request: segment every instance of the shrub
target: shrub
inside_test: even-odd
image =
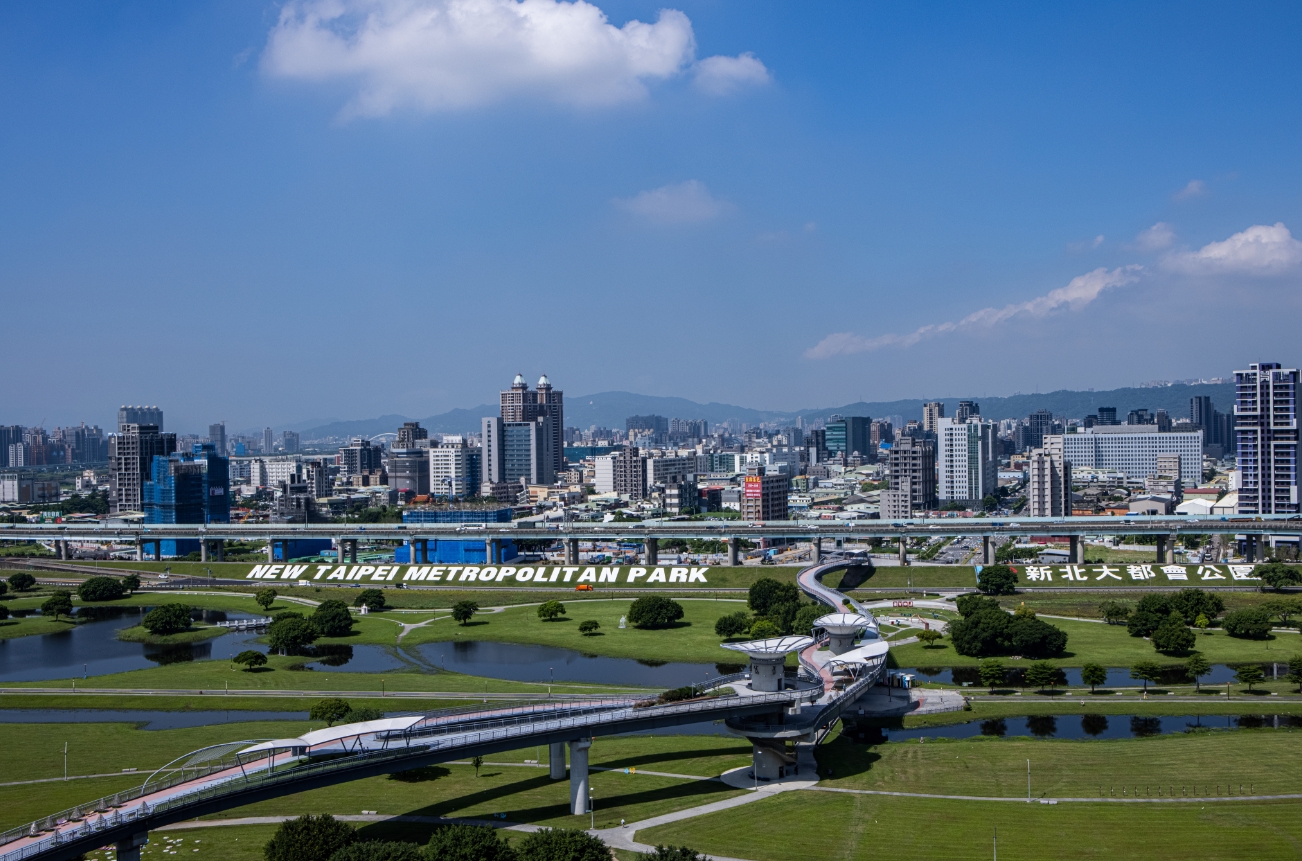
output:
[[[978,594],[969,593],[958,597],[956,601],[956,608],[961,616],[966,617],[985,609],[1002,610],[997,600]]]
[[[659,695],[657,699],[661,703],[672,703],[692,699],[700,695],[701,691],[694,684],[673,689],[667,690]]]
[[[753,623],[749,631],[750,638],[757,640],[766,639],[780,636],[781,632],[776,625],[766,619],[761,619]]]
[[[355,621],[347,606],[342,600],[332,600],[323,601],[313,613],[310,619],[312,625],[320,636],[329,637],[341,637],[350,634]]]
[[[368,721],[383,719],[385,716],[383,712],[376,708],[368,706],[362,706],[360,707],[350,707],[350,710],[346,716],[346,720],[350,723],[358,723]]]
[[[133,593],[139,589],[141,584],[139,576],[135,574],[128,574],[120,579],[124,587],[128,592]]]
[[[304,619],[305,617],[303,613],[295,610],[283,610],[276,613],[271,617],[273,622],[280,621],[286,619]]]
[[[1133,610],[1126,602],[1112,601],[1107,601],[1100,604],[1099,608],[1100,614],[1107,624],[1118,625],[1125,623]]]
[[[943,638],[942,632],[931,629],[926,629],[918,633],[917,638],[923,644],[924,648],[934,648],[936,643]]]
[[[232,659],[233,663],[245,666],[245,671],[250,671],[255,668],[263,666],[268,662],[266,655],[259,651],[255,650],[246,650],[236,655]]]
[[[79,584],[77,591],[78,596],[82,601],[93,602],[115,600],[124,597],[126,590],[121,580],[112,577],[102,576],[91,577]]]
[[[278,596],[277,590],[270,588],[258,589],[254,596],[257,603],[266,611],[268,611]]]
[[[9,587],[7,581],[0,580],[0,596],[4,596],[7,592]]]
[[[25,591],[35,586],[36,581],[33,575],[25,572],[21,572],[8,576],[8,584],[17,592]]]
[[[428,861],[516,861],[517,855],[513,848],[492,827],[455,824],[442,827],[434,831],[427,847]]]
[[[141,624],[150,633],[157,636],[165,636],[181,632],[191,627],[191,606],[179,603],[163,604],[146,614]]]
[[[596,620],[589,619],[584,621],[579,624],[578,629],[581,634],[585,636],[591,636],[596,634],[600,628],[600,623]]]
[[[329,857],[329,861],[425,861],[425,856],[420,846],[414,843],[394,841],[361,841],[341,848]]]
[[[314,625],[296,613],[292,617],[275,620],[268,628],[268,642],[270,647],[284,654],[302,649],[315,641],[318,636],[318,631]]]
[[[353,606],[358,607],[366,606],[371,611],[379,611],[385,609],[387,602],[383,592],[379,589],[363,589],[354,599]]]
[[[741,636],[747,632],[751,624],[750,615],[743,611],[733,613],[722,616],[716,621],[714,629],[717,636],[724,638],[731,638]]]
[[[463,626],[467,624],[479,610],[479,606],[476,601],[466,600],[455,602],[451,610],[451,614],[453,619]]]
[[[1168,653],[1183,653],[1193,648],[1196,643],[1196,635],[1184,622],[1183,618],[1177,613],[1173,613],[1165,619],[1151,635],[1151,642],[1157,651]]]
[[[708,857],[697,852],[685,846],[670,847],[670,846],[656,845],[651,853],[640,853],[637,857],[639,861],[708,861]]]
[[[562,617],[565,615],[565,609],[563,603],[556,600],[548,600],[540,605],[537,609],[537,614],[540,619],[544,621],[553,621]]]
[[[543,829],[527,835],[518,842],[518,855],[522,861],[610,861],[611,855],[609,847],[600,839],[579,829]]]
[[[799,592],[794,583],[783,583],[772,578],[764,577],[757,580],[748,588],[748,605],[753,612],[758,615],[768,615],[776,607],[781,604],[798,604],[800,599]]]
[[[282,823],[264,849],[264,861],[320,861],[331,858],[337,851],[356,842],[357,836],[354,828],[327,815],[316,816],[307,815]]]
[[[984,567],[978,576],[978,588],[984,593],[991,595],[1009,595],[1015,593],[1018,580],[1016,573],[1006,565],[997,564],[990,566]]]
[[[309,717],[312,721],[325,721],[328,726],[333,726],[333,723],[341,721],[348,717],[351,710],[350,704],[345,700],[338,698],[331,698],[318,701],[311,707]]]
[[[1247,608],[1234,611],[1227,614],[1222,621],[1222,625],[1229,635],[1240,638],[1263,639],[1269,635],[1271,624],[1270,617],[1264,610],[1257,608]]]
[[[682,606],[673,600],[657,595],[639,597],[631,604],[627,617],[629,622],[636,627],[653,629],[668,627],[683,618],[684,612]]]

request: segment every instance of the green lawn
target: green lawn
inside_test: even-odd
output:
[[[998,829],[998,857],[1004,861],[1050,861],[1087,858],[1114,861],[1221,861],[1297,859],[1302,839],[1302,802],[1229,802],[1206,804],[1096,804],[1022,805],[1004,802],[965,802],[841,794],[813,791],[785,793],[737,808],[637,832],[642,843],[686,845],[705,852],[760,861],[805,861],[818,858],[872,861],[886,854],[896,861],[984,861],[992,857],[992,838]]]
[[[908,728],[949,725],[1002,717],[1017,717],[1029,715],[1079,715],[1085,713],[1107,715],[1200,715],[1211,718],[1218,715],[1235,715],[1265,712],[1297,715],[1302,714],[1302,700],[1275,698],[1246,702],[1238,698],[1208,697],[1198,702],[1171,702],[1165,697],[1156,697],[1145,700],[1132,696],[1100,695],[1029,700],[1018,697],[973,699],[971,711],[960,711],[905,717],[901,724]]]
[[[1130,636],[1124,626],[1056,619],[1047,620],[1068,633],[1067,654],[1052,662],[1060,666],[1078,667],[1089,661],[1112,667],[1127,667],[1143,660],[1154,660],[1160,663],[1178,664],[1183,660],[1181,656],[1167,656],[1155,651],[1148,640]],[[1283,633],[1264,640],[1235,639],[1219,629],[1198,634],[1196,647],[1213,663],[1219,663],[1287,661],[1289,656],[1302,650],[1302,635]],[[973,666],[980,662],[979,658],[957,655],[946,637],[941,648],[926,648],[921,643],[894,647],[890,653],[897,666],[906,667],[929,666]],[[1008,661],[1009,666],[1015,666],[1025,662]]]
[[[57,620],[38,616],[30,616],[19,618],[10,618],[0,622],[0,640],[10,639],[19,637],[52,633],[63,631],[71,627],[73,623],[65,618]]]

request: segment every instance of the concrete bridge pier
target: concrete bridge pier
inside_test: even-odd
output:
[[[795,766],[794,758],[786,754],[784,742],[767,739],[750,739],[753,750],[753,757],[752,766],[754,777],[758,780],[770,781],[779,779],[785,776],[787,768]]]
[[[357,564],[357,555],[358,543],[356,539],[350,539],[346,541],[348,549],[348,564]]]
[[[201,557],[200,561],[203,563],[209,562],[209,555],[210,551],[209,542],[205,539],[200,539],[200,551]]]
[[[215,551],[216,561],[219,562],[224,562],[224,539],[216,539],[213,543]]]
[[[413,564],[419,564],[424,565],[429,563],[429,539],[421,538],[413,541],[412,554]]]
[[[1156,535],[1156,562],[1159,564],[1168,564],[1167,535]]]
[[[58,553],[58,559],[65,561],[69,559],[68,543],[67,540],[60,540],[56,542]]]
[[[822,561],[822,542],[821,538],[816,538],[811,542],[812,546],[812,561],[815,565]]]
[[[578,739],[570,742],[570,789],[571,813],[577,815],[588,813],[589,772],[588,764],[591,739]]]
[[[902,566],[906,566],[909,564],[907,556],[907,539],[903,536],[899,536],[897,539],[898,544],[899,564]]]
[[[650,537],[644,540],[646,560],[646,565],[654,565],[658,564],[658,538]]]
[[[1079,536],[1073,535],[1069,537],[1069,564],[1083,564],[1084,560],[1083,545]]]
[[[116,851],[116,857],[122,861],[140,861],[141,853],[141,847],[149,842],[148,832],[133,835],[125,840],[117,841],[115,845]]]
[[[735,537],[730,537],[724,540],[727,544],[728,560],[728,566],[736,568],[739,564],[739,556],[738,539]]]
[[[275,551],[276,539],[269,539],[266,546],[267,562],[270,563],[274,563],[275,559]]]
[[[549,777],[553,780],[563,780],[566,776],[566,767],[565,742],[557,742],[549,744]]]
[[[485,539],[485,549],[486,553],[485,560],[485,565],[495,565],[501,563],[501,547],[499,541],[495,539]]]
[[[994,564],[992,541],[992,537],[985,534],[982,538],[982,546],[981,557],[983,565],[990,565]]]
[[[752,690],[758,692],[778,692],[784,690],[785,678],[784,672],[786,653],[778,654],[750,655],[750,685]]]
[[[153,546],[153,555],[154,561],[161,561],[161,540],[155,540],[152,542]]]
[[[144,561],[143,542],[140,538],[135,539],[135,557],[136,561]]]
[[[1257,549],[1257,536],[1252,534],[1245,534],[1244,543],[1244,557],[1246,562],[1253,563],[1256,561]]]
[[[578,565],[580,553],[579,550],[579,540],[574,538],[564,539],[564,561],[566,565]]]

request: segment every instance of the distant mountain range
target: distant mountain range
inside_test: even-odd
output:
[[[797,416],[809,420],[825,419],[832,414],[879,417],[899,415],[907,419],[920,419],[924,400],[913,399],[884,402],[859,402],[846,405],[789,412],[759,410],[714,402],[702,404],[682,398],[649,396],[625,392],[604,392],[590,395],[565,397],[565,422],[567,426],[622,428],[628,416],[654,414],[671,418],[704,419],[712,425],[727,421],[757,425],[763,422],[794,422]],[[1078,418],[1097,411],[1100,406],[1116,407],[1120,418],[1133,408],[1164,409],[1174,418],[1189,416],[1189,399],[1196,395],[1210,396],[1216,408],[1227,413],[1233,406],[1234,386],[1228,383],[1087,391],[1062,390],[1048,393],[984,398],[943,398],[947,415],[952,415],[960,399],[978,401],[982,415],[989,419],[1020,418],[1040,409],[1048,409],[1055,415]],[[297,428],[304,440],[329,438],[368,437],[395,430],[411,418],[393,413],[372,419],[324,422]],[[418,420],[433,434],[474,433],[480,429],[480,418],[498,414],[497,404],[487,404],[467,409],[457,409]]]

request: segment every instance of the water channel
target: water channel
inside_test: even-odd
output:
[[[873,726],[881,721],[848,721],[844,733],[852,740],[867,744],[939,738],[960,739],[979,737],[1025,737],[1079,740],[1098,739],[1121,739],[1205,730],[1225,730],[1270,728],[1288,730],[1302,727],[1302,715],[1275,714],[1255,715],[1192,715],[1172,716],[1083,714],[1010,717],[971,721],[948,726],[910,728]]]

